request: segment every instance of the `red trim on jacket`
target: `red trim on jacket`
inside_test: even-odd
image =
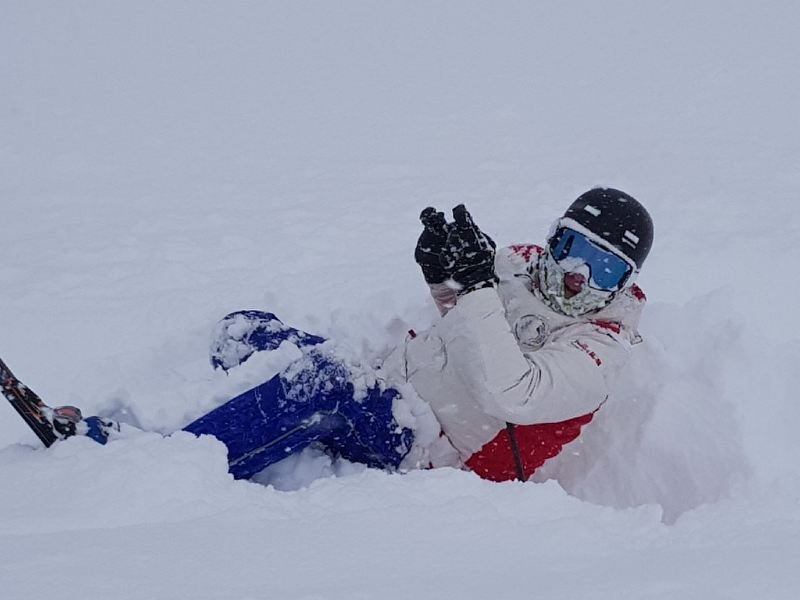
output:
[[[646,296],[642,289],[637,285],[633,284],[630,289],[632,294],[638,301],[642,302],[646,301]]]
[[[515,425],[514,430],[524,472],[528,478],[547,460],[559,454],[565,445],[575,440],[580,434],[581,428],[592,420],[594,412],[579,417],[556,423],[525,425]],[[517,479],[517,471],[508,431],[504,428],[492,439],[466,461],[466,466],[484,479],[499,482]]]
[[[621,331],[621,324],[618,322],[606,320],[592,320],[591,323],[601,329],[606,329],[614,333],[619,334]]]
[[[508,247],[526,262],[530,262],[533,255],[539,256],[543,252],[543,248],[534,244],[513,244]]]

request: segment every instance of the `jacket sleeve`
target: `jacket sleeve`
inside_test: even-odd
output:
[[[447,345],[449,366],[458,369],[467,384],[481,391],[478,395],[485,411],[496,418],[518,424],[549,423],[558,422],[595,411],[606,399],[621,367],[628,361],[629,347],[621,336],[591,323],[579,322],[558,331],[544,347],[534,352],[522,352],[506,320],[502,304],[495,289],[486,288],[464,295],[444,318],[449,320]]]
[[[432,298],[441,316],[443,316],[455,306],[457,298],[456,292],[445,283],[439,283],[437,284],[428,284]]]

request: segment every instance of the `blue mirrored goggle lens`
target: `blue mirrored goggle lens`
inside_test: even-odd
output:
[[[554,259],[559,262],[569,258],[579,259],[589,267],[590,273],[589,285],[598,289],[612,291],[620,288],[632,271],[631,265],[622,258],[592,242],[585,235],[568,228],[563,228],[557,232],[551,241],[550,246]]]

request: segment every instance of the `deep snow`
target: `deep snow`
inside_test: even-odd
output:
[[[224,447],[210,439],[132,433],[104,448],[77,438],[45,452],[9,407],[0,408],[0,585],[5,598],[331,598],[704,598],[793,599],[800,595],[800,470],[795,425],[800,417],[794,382],[800,351],[793,315],[798,288],[800,153],[800,43],[795,35],[800,9],[794,2],[466,2],[67,2],[1,1],[0,6],[0,257],[0,352],[17,374],[51,403],[76,403],[88,412],[113,413],[156,433],[170,433],[242,389],[291,353],[231,378],[211,372],[207,356],[210,334],[218,318],[237,308],[270,309],[290,324],[337,340],[368,362],[393,345],[410,326],[421,330],[437,316],[412,257],[420,209],[466,203],[480,225],[501,244],[542,241],[551,223],[574,197],[596,183],[623,188],[650,207],[656,226],[655,246],[639,282],[650,297],[629,379],[598,424],[615,432],[613,447],[596,447],[592,431],[539,474],[537,483],[492,484],[451,469],[391,476],[306,453],[261,475],[259,483],[232,481],[226,473]]]

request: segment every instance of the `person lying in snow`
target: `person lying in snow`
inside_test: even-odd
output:
[[[273,313],[241,311],[228,315],[219,323],[211,352],[212,366],[229,371],[259,352],[275,350],[283,343],[294,344],[303,355],[280,374],[235,398],[185,427],[188,432],[213,435],[228,446],[230,472],[237,478],[249,478],[270,465],[313,444],[336,456],[389,471],[448,466],[469,469],[489,481],[528,480],[535,470],[579,436],[605,402],[627,363],[630,347],[641,340],[636,329],[646,297],[634,282],[651,248],[654,227],[646,209],[630,195],[611,188],[595,188],[580,196],[554,224],[543,248],[532,244],[514,245],[496,252],[495,242],[480,230],[463,204],[453,209],[453,223],[432,207],[421,212],[422,230],[414,254],[442,318],[426,331],[413,332],[375,370],[346,360],[331,341],[284,325]],[[103,443],[105,435],[91,435]]]

